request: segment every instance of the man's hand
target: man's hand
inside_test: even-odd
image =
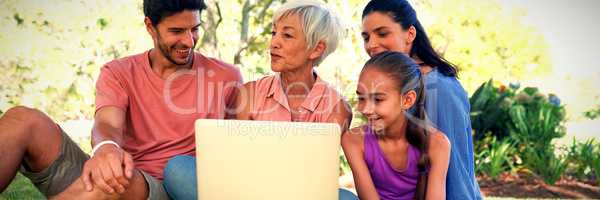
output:
[[[101,146],[89,160],[84,165],[81,177],[87,191],[92,191],[93,186],[97,186],[104,191],[108,193],[112,193],[117,192],[122,194],[129,185],[129,181],[133,176],[134,163],[131,155],[114,145],[107,144]]]

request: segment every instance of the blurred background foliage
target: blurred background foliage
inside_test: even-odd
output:
[[[540,178],[547,184],[553,185],[562,178],[572,178],[583,181],[591,181],[599,183],[600,163],[600,144],[594,138],[583,141],[572,140],[572,144],[559,144],[557,141],[566,135],[565,125],[566,117],[564,105],[555,94],[543,94],[535,87],[520,88],[520,84],[494,85],[492,79],[480,86],[470,98],[472,126],[474,133],[476,172],[480,175],[488,176],[493,179],[498,179],[503,172],[515,173],[520,172],[525,172]]]
[[[0,4],[3,11],[0,15],[0,70],[4,73],[0,78],[0,112],[16,105],[28,105],[44,111],[58,121],[74,119],[89,119],[93,118],[94,84],[101,66],[112,59],[141,52],[152,47],[152,43],[143,25],[143,15],[140,1],[107,0],[97,1],[64,1],[2,0]],[[546,43],[534,29],[518,23],[520,14],[506,12],[497,2],[464,0],[432,1],[421,0],[413,2],[436,48],[449,60],[461,67],[460,79],[468,91],[472,91],[479,85],[493,76],[498,81],[508,81],[549,72],[550,66]],[[285,1],[279,0],[247,0],[225,1],[207,0],[208,10],[202,14],[203,34],[197,47],[197,51],[235,64],[242,69],[245,81],[254,80],[270,72],[268,52],[269,37],[273,11]],[[365,1],[351,0],[347,1],[328,1],[327,4],[335,10],[344,22],[347,34],[339,49],[327,59],[318,69],[323,77],[341,90],[349,99],[353,98],[358,74],[367,57],[360,37],[361,11]],[[512,27],[508,31],[504,27]]]

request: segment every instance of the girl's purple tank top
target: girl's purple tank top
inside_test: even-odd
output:
[[[419,150],[411,145],[409,145],[408,151],[407,168],[401,171],[394,169],[386,159],[378,144],[377,137],[369,127],[365,128],[364,149],[364,158],[368,167],[371,177],[380,199],[385,200],[409,200],[413,199],[416,190],[416,186],[419,174],[417,164],[420,158],[420,154]]]

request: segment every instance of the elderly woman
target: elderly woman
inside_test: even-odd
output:
[[[295,1],[283,5],[274,15],[272,37],[270,45],[271,68],[276,74],[264,77],[256,81],[248,82],[241,88],[237,102],[237,119],[247,120],[278,121],[325,122],[334,122],[339,124],[342,130],[347,129],[351,116],[347,105],[340,94],[319,77],[313,68],[318,65],[330,54],[335,50],[341,37],[342,29],[338,20],[333,14],[324,7],[317,3],[306,1]]]
[[[240,87],[239,93],[236,101],[236,118],[242,120],[317,122],[330,122],[338,124],[343,132],[347,130],[351,119],[351,113],[348,105],[340,94],[319,77],[314,68],[336,49],[343,31],[338,18],[322,4],[311,1],[292,1],[283,5],[274,15],[272,36],[270,45],[271,65],[274,75],[264,77],[258,80],[249,82]],[[196,186],[195,158],[190,156],[177,156],[169,161],[164,171],[164,186],[172,199],[196,199],[197,195]],[[340,189],[340,199],[357,199],[352,193]]]

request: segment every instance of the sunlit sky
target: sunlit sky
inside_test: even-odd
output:
[[[556,64],[555,71],[563,73],[572,73],[576,72],[581,73],[581,70],[595,70],[597,73],[600,66],[593,58],[600,56],[600,50],[597,45],[600,45],[600,21],[600,1],[596,0],[572,0],[568,1],[560,0],[529,0],[525,1],[517,0],[500,0],[500,2],[510,8],[518,8],[525,9],[527,14],[524,18],[524,22],[535,27],[544,34],[544,36],[550,44],[550,49],[554,63]],[[574,67],[566,67],[572,65]]]
[[[581,113],[600,104],[600,89],[596,88],[600,85],[600,45],[600,0],[572,0],[568,1],[560,0],[500,0],[498,1],[509,9],[522,9],[527,13],[524,17],[524,23],[532,26],[542,33],[549,45],[553,71],[551,75],[523,82],[529,85],[536,85],[546,92],[556,93],[566,105],[570,121],[566,124],[568,136],[561,139],[559,143],[567,144],[571,143],[571,136],[581,139],[593,137],[600,138],[600,120],[591,121],[582,119]]]
[[[523,9],[526,14],[523,19],[525,24],[532,26],[542,33],[549,45],[553,71],[551,75],[524,82],[534,84],[547,92],[557,93],[571,110],[580,113],[591,108],[591,106],[600,104],[600,90],[595,87],[600,86],[600,47],[600,0],[525,0],[499,0],[507,9]]]

